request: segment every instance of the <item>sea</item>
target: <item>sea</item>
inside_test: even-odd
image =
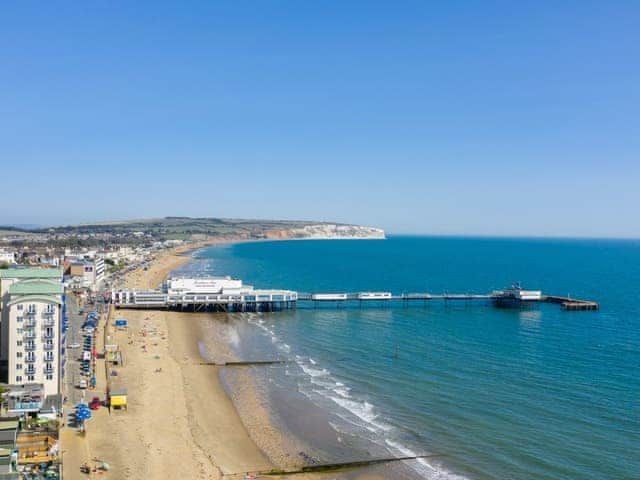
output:
[[[215,246],[198,251],[180,273],[202,275],[230,275],[258,288],[282,288],[306,292],[389,291],[395,293],[488,293],[518,282],[526,289],[539,289],[548,294],[594,300],[600,303],[600,311],[569,312],[549,303],[522,309],[496,308],[487,300],[401,303],[302,304],[290,311],[231,314],[225,324],[237,332],[234,348],[237,357],[248,360],[279,359],[286,363],[253,368],[258,393],[282,428],[303,440],[308,461],[323,463],[389,457],[428,455],[421,459],[384,467],[384,476],[402,479],[490,479],[619,480],[640,478],[640,241],[612,240],[428,237],[392,236],[385,240],[316,240],[243,243]]]

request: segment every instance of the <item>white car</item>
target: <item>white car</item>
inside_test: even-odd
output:
[[[81,389],[86,389],[88,385],[86,379],[80,379],[77,386]]]
[[[79,348],[81,345],[79,343],[73,343],[67,346],[69,347],[66,347],[72,349]]]

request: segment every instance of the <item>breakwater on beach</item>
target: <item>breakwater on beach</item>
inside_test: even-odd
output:
[[[461,305],[431,305],[423,309],[388,308],[375,310],[321,308],[273,313],[233,314],[224,322],[233,334],[232,348],[240,359],[283,358],[290,362],[253,369],[259,394],[272,411],[274,420],[309,444],[309,453],[320,461],[381,454],[440,453],[443,458],[410,463],[393,471],[400,478],[496,478],[632,478],[640,464],[632,446],[639,441],[638,407],[633,394],[640,389],[637,345],[640,338],[638,305],[624,300],[638,297],[633,281],[640,273],[640,246],[633,242],[601,241],[477,239],[394,237],[380,242],[269,242],[220,246],[198,252],[186,271],[236,276],[257,287],[286,287],[304,291],[373,291],[391,287],[398,291],[443,291],[447,289],[491,291],[515,280],[529,287],[541,286],[570,297],[599,298],[601,311],[574,315],[549,304],[526,310],[501,310]]]

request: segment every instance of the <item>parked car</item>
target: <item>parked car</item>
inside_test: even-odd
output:
[[[86,389],[88,385],[87,384],[87,380],[85,379],[80,379],[77,386],[81,389]]]
[[[96,396],[95,398],[94,396],[89,405],[89,407],[91,410],[95,410],[99,409],[102,404],[102,403],[99,397]]]

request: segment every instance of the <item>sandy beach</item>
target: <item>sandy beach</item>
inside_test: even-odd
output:
[[[197,479],[244,478],[245,473],[300,466],[306,463],[296,454],[306,448],[274,427],[267,411],[255,397],[250,376],[245,375],[233,399],[242,402],[245,424],[220,381],[220,367],[202,364],[206,357],[217,361],[231,359],[233,355],[218,323],[224,323],[224,315],[156,311],[112,310],[107,329],[98,336],[98,348],[100,352],[104,343],[117,344],[123,354],[124,365],[108,372],[110,388],[126,388],[128,392],[128,410],[111,410],[102,407],[87,424],[87,432],[82,436],[73,428],[62,429],[62,442],[65,476],[73,480],[88,478],[79,471],[83,462],[93,459],[109,462],[111,469],[100,478],[134,478],[157,479],[184,478]],[[157,255],[147,271],[133,271],[125,279],[126,286],[132,288],[153,288],[158,286],[170,272],[191,260],[186,247]],[[87,393],[88,400],[95,395],[105,398],[107,385],[104,361],[99,359],[97,369],[98,388]],[[335,474],[304,474],[294,478],[334,479],[343,477]],[[130,324],[126,330],[117,330],[111,325],[115,318],[126,318]],[[348,478],[366,478],[352,473]]]

